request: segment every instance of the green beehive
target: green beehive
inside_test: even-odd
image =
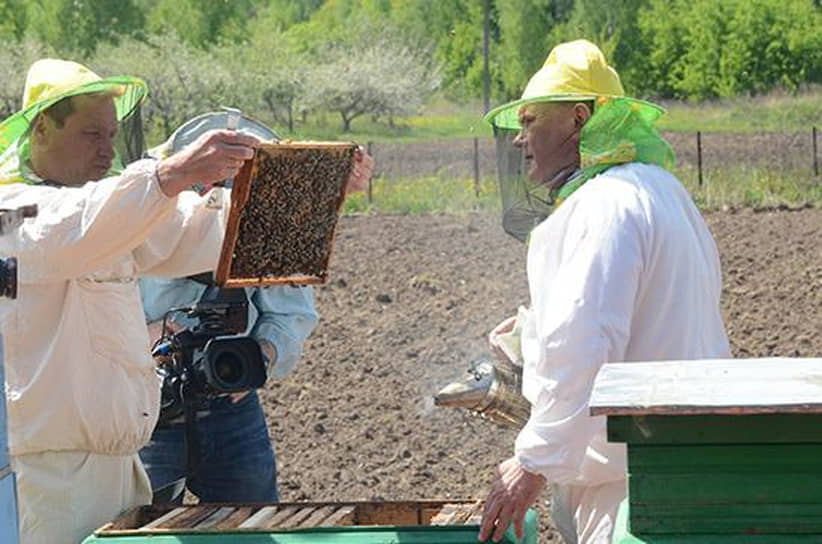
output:
[[[128,512],[113,522],[105,525],[85,540],[84,544],[360,544],[476,544],[482,507],[479,501],[406,501],[396,502],[238,504],[207,504],[191,506],[157,505],[139,507]],[[523,540],[516,539],[510,527],[502,542],[509,544],[536,544],[538,523],[535,512],[530,510],[526,516],[525,533]]]
[[[762,543],[822,542],[822,359],[775,358],[607,364],[597,377],[590,404],[592,415],[607,415],[608,440],[628,444],[628,498],[620,509],[613,544]]]

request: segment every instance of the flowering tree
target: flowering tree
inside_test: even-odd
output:
[[[339,114],[344,132],[350,131],[352,121],[363,115],[385,116],[390,117],[415,114],[441,81],[440,70],[437,66],[432,66],[431,57],[425,49],[416,49],[385,36],[375,38],[369,43],[335,47],[327,52],[324,61],[308,68],[305,101],[306,106]]]

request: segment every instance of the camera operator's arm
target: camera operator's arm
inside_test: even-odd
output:
[[[293,369],[302,353],[304,342],[311,333],[316,325],[318,317],[314,304],[312,287],[271,286],[253,289],[250,299],[259,314],[250,334],[264,346],[264,342],[271,343],[276,354],[275,360],[269,361],[269,373],[278,378],[284,377]]]

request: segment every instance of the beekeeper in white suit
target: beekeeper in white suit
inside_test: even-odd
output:
[[[112,176],[118,158],[113,145],[120,121],[130,115],[147,94],[142,80],[126,77],[102,79],[80,64],[47,58],[32,65],[26,79],[22,110],[0,124],[0,203],[5,209],[37,203],[40,214],[0,240],[0,254],[19,258],[18,299],[2,303],[9,424],[9,446],[18,486],[22,544],[76,543],[126,508],[151,502],[150,483],[136,453],[150,438],[159,411],[159,383],[149,349],[136,278],[142,274],[183,276],[215,268],[225,228],[228,198],[201,197],[186,189],[196,182],[205,186],[235,175],[258,141],[255,137],[228,131],[207,132],[187,149],[163,161],[141,160]]]
[[[589,417],[588,402],[596,373],[605,362],[729,357],[729,347],[719,308],[721,285],[719,256],[714,240],[686,190],[670,172],[674,152],[651,125],[664,111],[655,105],[626,97],[618,76],[594,44],[581,40],[555,46],[542,68],[530,80],[521,99],[490,111],[486,118],[500,130],[520,130],[515,142],[530,163],[528,177],[549,192],[554,208],[530,233],[527,260],[531,308],[519,317],[504,321],[491,335],[493,345],[515,327],[519,328],[523,362],[523,393],[532,404],[531,417],[517,437],[513,457],[501,463],[486,502],[480,538],[499,540],[511,521],[520,535],[525,510],[538,498],[547,483],[552,484],[552,516],[566,543],[610,543],[617,509],[626,494],[626,462],[624,445],[607,443],[604,417]]]

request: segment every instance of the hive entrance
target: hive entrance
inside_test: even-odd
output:
[[[319,283],[325,281],[336,226],[356,148],[355,144],[322,142],[293,142],[273,144],[263,144],[257,151],[253,160],[245,166],[235,180],[226,235],[216,277],[218,284],[226,286],[246,286],[288,283]]]

